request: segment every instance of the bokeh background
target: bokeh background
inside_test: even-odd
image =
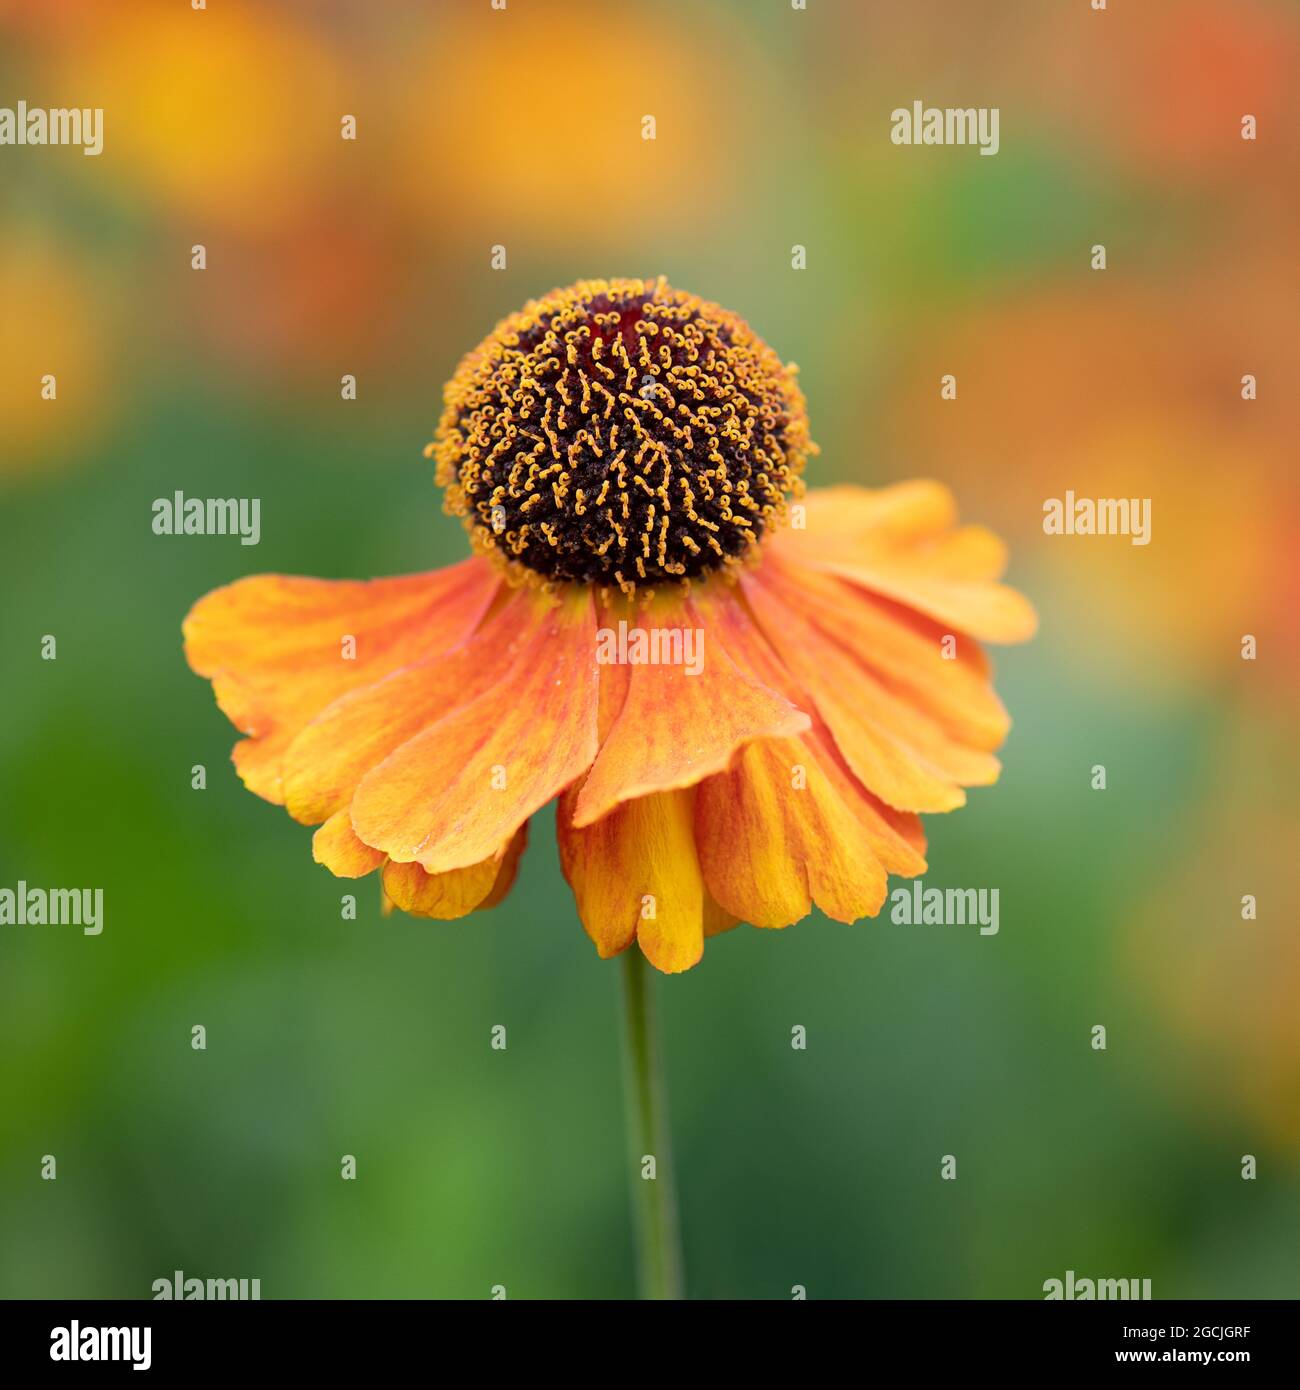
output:
[[[825,922],[718,937],[697,970],[660,984],[690,1292],[708,1297],[1037,1297],[1051,1276],[1149,1277],[1158,1298],[1300,1294],[1300,1007],[1296,310],[1300,297],[1300,6],[1263,0],[872,0],[655,0],[445,0],[435,3],[0,0],[0,104],[104,106],[105,151],[0,148],[0,882],[104,887],[106,931],[0,928],[0,1295],[146,1297],[162,1275],[260,1277],[264,1296],[608,1297],[634,1292],[618,1047],[619,967],[599,961],[578,926],[544,812],[508,904],[457,925],[384,918],[364,882],[358,922],[340,921],[341,884],[311,862],[308,832],[241,789],[227,759],[234,734],[181,657],[179,620],[207,589],[258,570],[357,578],[433,568],[464,553],[421,455],[458,356],[528,296],[583,276],[657,274],[740,311],[801,372],[821,453],[812,482],[946,479],[968,517],[999,529],[1044,623],[1033,645],[997,655],[1000,689],[1015,719],[1002,781],[954,816],[930,818],[931,884],[999,887],[1002,931]],[[913,101],[1001,108],[1001,152],[892,146],[888,113]],[[1044,536],[1041,504],[1065,491],[1152,498],[1153,543]],[[150,504],[175,492],[262,498],[262,542],[154,536]]]

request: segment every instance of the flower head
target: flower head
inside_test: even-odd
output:
[[[1029,604],[996,581],[1006,562],[1001,542],[980,527],[958,527],[948,490],[923,481],[872,492],[848,486],[800,495],[800,474],[813,449],[794,373],[735,316],[656,281],[587,281],[529,304],[465,358],[450,386],[434,452],[440,481],[479,554],[445,571],[364,582],[254,576],[205,596],[185,619],[186,655],[245,737],[233,754],[246,786],[317,829],[314,856],[341,877],[381,871],[386,895],[412,914],[449,919],[498,903],[511,887],[533,813],[556,803],[561,860],[584,926],[603,957],[637,944],[660,970],[680,971],[699,961],[706,937],[741,922],[781,928],[819,908],[842,922],[878,913],[890,874],[915,875],[926,867],[919,814],[963,805],[966,787],[994,782],[1008,721],[976,641],[1021,641],[1035,626]]]

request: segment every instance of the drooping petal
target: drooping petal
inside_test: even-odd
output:
[[[578,828],[572,824],[573,792],[565,794],[558,806],[557,825],[562,871],[573,889],[582,923],[603,958],[616,955],[636,940],[645,955],[659,970],[673,974],[697,963],[703,952],[706,916],[716,931],[722,929],[719,911],[708,899],[694,843],[693,789],[654,794],[625,802],[590,827]]]
[[[333,581],[275,575],[252,576],[210,593],[196,603],[183,623],[186,657],[197,674],[211,678],[220,708],[248,738],[236,746],[234,760],[246,786],[269,801],[283,802],[282,761],[285,750],[303,727],[331,701],[398,668],[456,646],[474,630],[500,587],[500,577],[482,560],[474,559],[441,571],[374,581]]]
[[[992,754],[957,743],[926,711],[893,693],[836,641],[785,603],[769,581],[745,580],[745,594],[769,642],[808,693],[855,776],[884,802],[903,811],[947,811],[965,803],[963,786],[986,784],[996,780],[1000,765]]]
[[[702,783],[696,795],[696,843],[708,891],[724,910],[757,926],[782,927],[805,917],[814,903],[836,920],[851,921],[876,913],[884,900],[888,873],[911,875],[924,871],[924,839],[918,818],[889,809],[854,778],[824,723],[815,718],[809,731],[794,739],[760,741],[745,748],[729,770]],[[737,600],[712,600],[709,618],[741,667],[770,682],[784,678],[776,657]],[[799,699],[797,688],[787,685],[787,691]]]
[[[830,918],[849,923],[877,913],[885,897],[889,872],[912,876],[925,870],[924,857],[905,837],[885,808],[872,801],[837,764],[827,744],[811,735],[799,739],[766,741],[744,748],[733,767],[702,784],[697,792],[696,837],[708,891],[724,909],[757,927],[783,927],[805,918],[814,903]]]
[[[285,806],[296,819],[312,825],[348,804],[362,778],[403,744],[460,706],[466,705],[507,678],[528,642],[533,641],[548,615],[530,592],[515,592],[474,635],[452,650],[401,668],[375,683],[350,692],[331,703],[296,736],[283,755]]]
[[[941,725],[950,738],[974,748],[992,751],[1001,745],[1011,724],[1007,712],[991,686],[987,662],[977,643],[965,636],[946,632],[941,624],[830,573],[787,563],[773,554],[756,574],[757,581],[773,583],[781,600],[847,650],[888,690],[913,702]]]
[[[337,876],[352,878],[362,877],[381,867],[386,861],[386,855],[363,843],[356,835],[352,827],[349,813],[346,807],[334,814],[320,826],[313,837],[313,858]]]
[[[383,889],[395,905],[411,915],[442,920],[453,920],[495,905],[507,895],[516,877],[519,862],[527,843],[527,822],[516,831],[503,852],[476,864],[438,874],[429,874],[417,863],[388,863],[383,872]]]
[[[938,482],[918,480],[875,491],[843,486],[809,493],[803,502],[806,526],[786,529],[773,538],[773,548],[800,564],[837,574],[870,591],[906,605],[955,630],[989,642],[1019,642],[1032,636],[1038,623],[1032,606],[1017,591],[995,582],[1005,569],[1006,549],[994,534],[980,526],[956,527],[956,506],[948,489]]]
[[[478,905],[477,910],[488,910],[500,904],[510,893],[516,880],[520,861],[527,844],[529,822],[525,822],[515,834],[502,857],[501,865],[494,886],[487,896]]]
[[[782,695],[739,671],[723,647],[709,640],[708,626],[693,603],[676,595],[658,595],[652,605],[639,610],[614,610],[628,627],[625,636],[629,656],[639,640],[643,652],[672,650],[673,634],[683,659],[664,662],[634,662],[627,667],[626,693],[574,807],[574,824],[580,827],[594,823],[620,803],[656,792],[685,788],[724,768],[740,746],[754,738],[790,735],[808,726],[808,718]],[[693,666],[687,658],[687,642],[698,659]],[[615,666],[602,665],[602,680]],[[601,629],[612,636],[614,628]]]
[[[732,929],[741,924],[741,919],[722,908],[708,891],[706,884],[703,932],[705,939],[721,934]]]
[[[586,771],[596,754],[598,702],[594,607],[588,591],[574,588],[555,604],[532,592],[528,601],[545,606],[543,618],[520,646],[504,677],[488,690],[455,709],[401,745],[362,779],[351,802],[352,823],[360,838],[399,862],[417,862],[431,875],[468,867],[497,854],[528,817]]]

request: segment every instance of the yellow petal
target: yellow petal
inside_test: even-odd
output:
[[[602,958],[616,955],[637,940],[643,953],[659,970],[671,973],[691,968],[702,957],[706,911],[715,929],[721,929],[717,906],[708,904],[693,837],[693,791],[660,793],[624,803],[592,826],[580,829],[571,824],[572,794],[561,799],[556,820],[562,869],[575,894],[581,920]]]
[[[438,874],[429,874],[416,863],[389,863],[383,873],[384,891],[395,905],[411,915],[442,920],[460,919],[475,910],[493,907],[506,896],[515,879],[519,861],[528,841],[526,822],[514,835],[504,851],[474,865]]]
[[[356,835],[352,827],[349,813],[346,807],[333,815],[313,835],[313,857],[337,876],[352,878],[362,877],[385,864],[386,855],[363,843]]]

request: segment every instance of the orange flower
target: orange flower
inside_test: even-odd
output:
[[[233,755],[246,786],[317,829],[314,856],[341,877],[381,871],[385,894],[407,912],[449,920],[497,903],[511,888],[532,814],[556,801],[562,865],[587,932],[605,958],[636,942],[659,970],[682,971],[701,959],[704,938],[738,923],[785,927],[813,907],[847,923],[880,911],[889,874],[916,875],[926,867],[919,814],[963,805],[964,787],[993,783],[1008,722],[976,642],[1027,639],[1036,622],[1026,600],[996,582],[1006,562],[1002,543],[980,527],[956,527],[953,499],[939,483],[914,482],[874,492],[843,486],[803,496],[800,476],[813,446],[795,374],[738,318],[660,281],[587,281],[528,304],[465,358],[449,387],[434,453],[448,509],[463,519],[476,556],[444,571],[361,583],[257,575],[205,596],[184,622],[188,662],[212,681],[220,707],[246,736]]]

